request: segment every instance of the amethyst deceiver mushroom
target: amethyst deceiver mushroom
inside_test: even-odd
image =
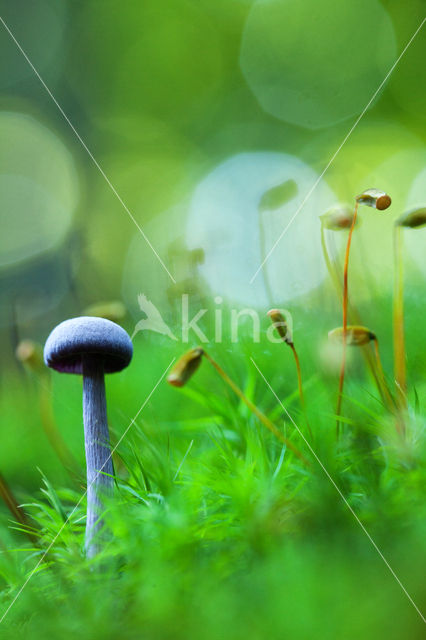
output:
[[[124,329],[110,320],[94,317],[78,317],[62,322],[52,331],[46,342],[44,350],[44,359],[47,366],[61,373],[83,374],[83,413],[85,448],[87,471],[87,511],[85,548],[88,558],[93,557],[100,549],[99,541],[94,540],[94,536],[99,532],[103,524],[100,518],[102,507],[101,494],[111,494],[113,486],[113,468],[110,449],[110,440],[107,419],[104,374],[117,372],[127,367],[131,360],[133,352],[132,342]]]

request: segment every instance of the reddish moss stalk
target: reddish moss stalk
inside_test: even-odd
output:
[[[325,237],[325,228],[323,223],[321,226],[321,242],[323,251],[324,259],[326,263],[327,269],[335,287],[337,293],[340,299],[343,299],[342,283],[339,278],[336,264],[332,265]],[[385,397],[378,378],[374,358],[370,349],[363,349],[362,352],[367,365],[373,377],[383,401],[385,402]],[[362,325],[361,318],[356,308],[350,303],[348,298],[347,314],[352,324],[358,325]]]
[[[341,410],[346,361],[346,342],[347,320],[348,298],[348,273],[350,249],[353,232],[356,222],[358,210],[358,200],[355,205],[353,220],[349,232],[345,255],[343,279],[343,301],[342,305],[343,317],[343,335],[342,360],[339,381],[338,397],[336,411],[337,418],[336,429],[336,435],[339,436],[340,426],[340,422],[339,418]]]
[[[309,434],[313,439],[313,435],[308,421],[304,397],[300,363],[298,355],[295,347],[293,341],[292,333],[284,316],[279,309],[270,309],[267,314],[271,320],[275,329],[283,342],[287,344],[292,350],[296,366],[300,401],[306,424]]]
[[[289,343],[289,345],[292,350],[294,357],[296,366],[298,382],[298,386],[300,401],[305,420],[308,431],[311,438],[313,440],[313,435],[308,421],[305,400],[304,396],[302,380],[300,363],[298,355],[295,347],[293,343]]]
[[[14,518],[22,527],[27,537],[34,543],[38,538],[30,531],[27,517],[24,511],[17,501],[3,476],[0,473],[0,496]]]

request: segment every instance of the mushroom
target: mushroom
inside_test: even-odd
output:
[[[100,549],[99,541],[94,541],[95,535],[102,529],[103,523],[99,518],[102,507],[101,496],[111,494],[113,486],[113,468],[110,450],[110,441],[107,421],[104,374],[121,371],[130,363],[133,351],[132,342],[125,330],[113,322],[103,318],[91,317],[79,317],[62,322],[50,334],[44,347],[44,359],[47,366],[63,373],[83,374],[83,413],[85,448],[87,471],[87,512],[85,545],[87,557],[92,558]]]

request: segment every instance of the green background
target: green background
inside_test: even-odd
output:
[[[122,300],[127,314],[120,322],[131,334],[141,314],[136,294],[146,293],[180,340],[180,294],[189,293],[193,315],[200,307],[209,309],[200,325],[211,340],[206,347],[264,411],[282,425],[283,413],[249,361],[252,355],[298,424],[302,419],[291,353],[266,340],[268,306],[283,306],[291,311],[305,382],[309,416],[317,448],[418,606],[426,600],[420,569],[424,554],[424,423],[421,418],[424,389],[424,230],[405,230],[405,310],[411,429],[407,451],[396,445],[359,353],[350,354],[345,448],[334,451],[334,411],[337,369],[326,340],[328,330],[341,324],[340,303],[322,262],[318,220],[323,202],[352,203],[359,192],[374,186],[390,193],[393,206],[383,213],[362,207],[351,256],[351,295],[365,324],[378,334],[386,376],[392,381],[392,224],[406,209],[426,203],[426,84],[424,74],[426,39],[422,29],[330,165],[317,191],[301,226],[288,229],[288,241],[252,294],[248,282],[259,266],[262,224],[252,233],[259,204],[249,193],[268,193],[268,177],[256,179],[257,163],[277,161],[288,179],[295,179],[301,199],[329,162],[425,16],[422,0],[372,2],[208,0],[115,1],[1,1],[1,16],[51,92],[51,97],[4,26],[0,24],[0,253],[1,425],[0,470],[20,502],[44,502],[42,473],[57,490],[70,488],[70,477],[46,439],[39,403],[44,388],[58,430],[84,472],[80,378],[28,371],[14,356],[18,342],[26,338],[42,344],[54,326],[66,318],[81,315],[94,303]],[[122,481],[131,484],[131,447],[140,454],[154,493],[171,502],[164,514],[156,502],[149,518],[137,504],[113,517],[118,546],[110,555],[128,560],[125,587],[115,585],[116,598],[86,570],[80,553],[57,552],[57,577],[35,576],[10,618],[10,633],[65,635],[74,631],[91,638],[122,632],[129,637],[201,637],[365,637],[420,638],[421,619],[319,469],[307,479],[292,469],[269,494],[269,473],[279,460],[280,450],[255,439],[255,423],[227,392],[205,363],[192,386],[205,400],[182,394],[161,382],[135,424],[141,435],[123,443]],[[188,346],[149,331],[134,337],[134,359],[128,370],[107,379],[110,430],[116,443],[172,359]],[[221,345],[213,341],[217,294],[226,320],[232,308],[254,307],[261,318],[261,343],[252,344],[249,320],[241,326],[239,343],[232,343],[227,324]],[[2,568],[4,609],[38,558],[20,551],[14,556],[15,569]],[[1,537],[8,548],[25,547],[24,537],[11,528],[10,513],[1,507]],[[182,485],[172,480],[192,440],[188,475]],[[290,208],[269,229],[268,248],[295,208]],[[147,234],[176,282],[170,278],[128,214]],[[39,514],[45,547],[61,521],[46,523]],[[328,235],[341,264],[346,235]],[[233,451],[222,454],[216,444],[217,428]],[[98,622],[95,614],[96,588],[105,599]],[[55,616],[55,597],[66,604],[62,622]],[[265,208],[278,213],[285,202],[279,197]],[[81,492],[74,485],[75,495],[63,495],[68,510]],[[140,587],[154,571],[159,584]],[[197,519],[205,508],[209,515],[201,528]],[[290,168],[299,161],[304,168],[293,176]],[[194,265],[193,249],[201,249],[201,260]],[[265,303],[269,278],[273,296]],[[237,169],[226,177],[231,158]]]

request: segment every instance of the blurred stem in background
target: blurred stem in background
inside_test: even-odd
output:
[[[406,377],[406,362],[405,345],[404,322],[404,316],[403,267],[403,238],[401,226],[395,223],[393,236],[394,244],[394,293],[393,316],[394,363],[394,372],[398,405],[402,411],[407,410],[406,390],[407,392]]]
[[[395,408],[394,402],[388,387],[384,373],[379,350],[379,345],[378,340],[376,335],[373,339],[375,358],[376,358],[377,378],[379,382],[378,387],[381,394],[385,399],[385,404],[389,411],[393,412]]]
[[[268,276],[266,270],[266,260],[267,256],[264,217],[264,213],[278,210],[283,206],[291,199],[297,195],[298,189],[296,182],[290,179],[265,191],[260,199],[257,209],[258,213],[259,240],[260,246],[260,261],[262,266],[261,270],[267,297],[270,305],[274,304],[274,300]]]
[[[7,483],[4,477],[0,473],[0,496],[10,512],[13,516],[18,524],[22,526],[20,530],[24,532],[27,537],[34,543],[37,539],[37,538],[31,531],[27,517],[23,509],[19,504]]]
[[[16,352],[16,356],[35,377],[38,391],[41,423],[46,436],[52,448],[65,469],[76,484],[81,485],[81,470],[76,460],[64,441],[59,431],[54,417],[51,398],[52,398],[51,381],[50,372],[44,364],[41,346],[29,340],[24,340],[19,343]]]
[[[269,280],[266,269],[266,243],[264,226],[263,219],[263,210],[259,205],[258,212],[259,233],[260,255],[260,261],[262,266],[261,271],[266,293],[267,298],[270,305],[273,303],[273,297],[271,288]]]
[[[426,226],[426,207],[420,207],[409,211],[396,220],[394,227],[393,239],[394,253],[394,286],[393,309],[393,335],[394,357],[394,372],[398,412],[401,428],[405,431],[404,420],[404,416],[408,406],[407,399],[406,356],[404,322],[404,284],[403,261],[403,228],[416,229]]]

